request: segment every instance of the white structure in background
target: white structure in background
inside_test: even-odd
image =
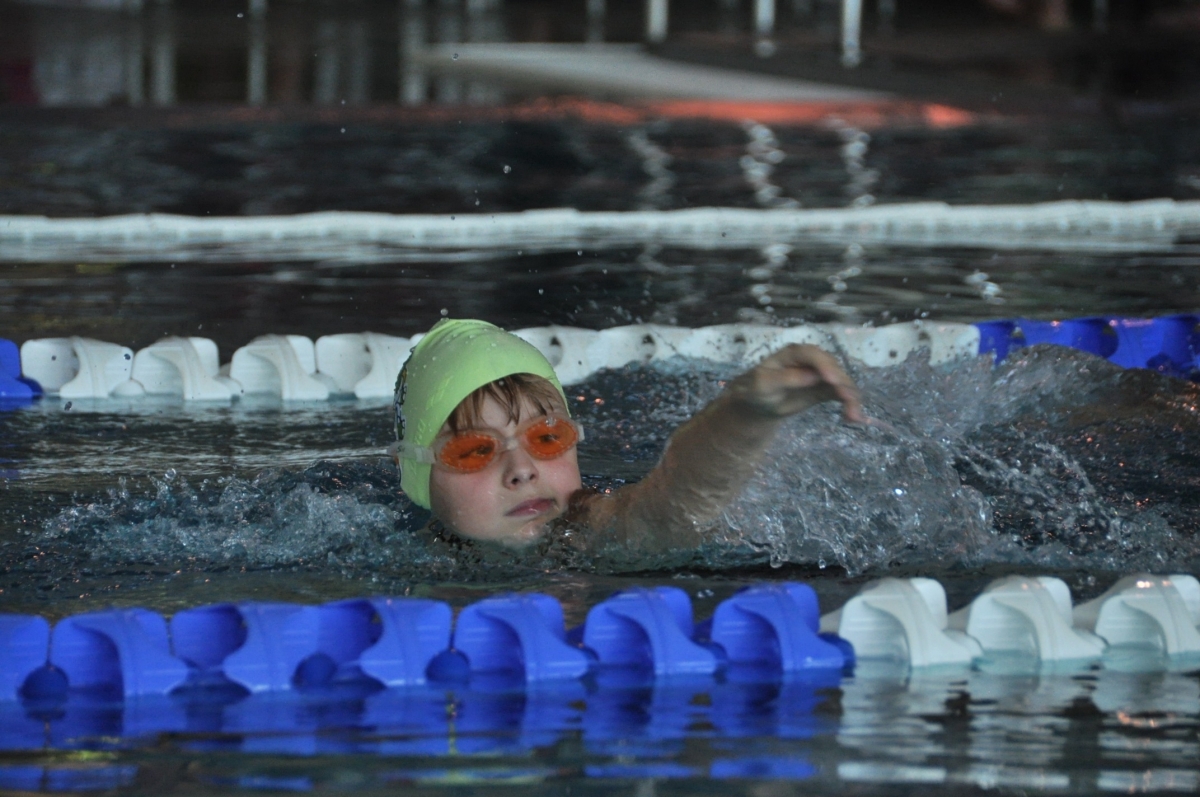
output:
[[[364,105],[370,100],[370,48],[368,24],[364,18],[340,18],[333,16],[326,16],[318,20],[315,37],[316,42],[314,72],[313,103],[320,105]]]
[[[22,375],[38,382],[46,394],[59,396],[65,399],[82,399],[105,398],[117,394],[141,393],[140,389],[129,390],[133,356],[132,349],[115,344],[79,337],[37,339],[26,341],[20,348]]]
[[[122,100],[136,106],[144,101],[143,67],[148,60],[150,77],[149,97],[157,106],[175,103],[177,44],[172,0],[17,0],[29,5],[46,7],[35,15],[35,85],[43,105],[102,105]],[[435,40],[444,43],[498,41],[505,39],[498,17],[502,0],[397,0],[400,11],[399,51],[401,67],[399,100],[404,104],[419,104],[426,100],[428,78],[420,56],[429,43],[424,17],[426,6],[433,6],[437,16]],[[313,102],[321,104],[369,102],[371,52],[368,20],[361,17],[339,18],[334,4],[316,4],[320,14],[316,31]],[[257,106],[268,102],[268,0],[246,0],[246,103]],[[861,40],[863,0],[841,0],[841,61],[849,68],[860,63],[863,56]],[[758,55],[766,57],[775,53],[776,0],[753,0],[752,21]],[[653,45],[666,41],[669,27],[669,0],[645,0],[645,40]],[[443,102],[495,100],[494,92],[481,85],[465,85],[451,76],[438,81],[437,93]],[[596,43],[604,41],[606,0],[586,0],[586,42]],[[896,11],[896,0],[877,0],[881,27],[890,28]],[[1093,0],[1094,27],[1102,32],[1107,26],[1108,0]],[[143,22],[144,7],[149,7],[148,24]],[[792,0],[795,8],[812,5]]]
[[[1104,652],[1105,642],[1093,634],[1075,629],[1072,625],[1072,601],[1068,586],[1060,579],[1045,576],[1035,577],[1011,576],[993,582],[968,606],[948,617],[948,627],[964,632],[979,642],[986,653],[1014,653],[1045,662],[1099,658]]]
[[[168,337],[138,351],[133,360],[132,378],[144,388],[146,395],[165,395],[178,396],[187,401],[230,401],[242,392],[241,386],[228,377],[221,377],[217,344],[210,339],[197,337]]]
[[[884,659],[904,661],[915,668],[944,665],[968,665],[984,652],[978,642],[960,631],[947,628],[947,606],[944,588],[935,580],[924,578],[899,579],[888,578],[868,584],[840,609],[821,617],[820,631],[835,633],[852,644],[857,659]]]
[[[142,70],[143,46],[142,29],[137,15],[141,9],[141,0],[97,0],[71,5],[25,0],[27,4],[37,6],[31,15],[33,31],[33,76],[35,88],[41,104],[49,106],[100,106],[121,101],[136,105],[143,101],[144,93]]]
[[[407,358],[413,344],[409,339],[369,332],[328,335],[318,338],[315,345],[316,371],[331,378],[338,393],[352,394],[361,399],[387,398],[393,395],[399,370]]]
[[[268,57],[266,19],[268,0],[248,0],[249,21],[247,63],[247,85],[246,102],[251,105],[263,105],[267,100],[268,68]]]
[[[1154,650],[1168,657],[1200,654],[1200,584],[1195,577],[1188,575],[1159,576],[1140,574],[1122,578],[1102,595],[1075,608],[1073,613],[1076,626],[1092,631],[1111,645]]]
[[[298,335],[272,335],[261,336],[236,351],[226,373],[240,385],[245,394],[268,394],[278,396],[284,400],[324,400],[329,398],[334,381],[327,377],[323,379],[317,377],[314,345],[311,339]]]

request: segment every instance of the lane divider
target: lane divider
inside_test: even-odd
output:
[[[1200,380],[1200,315],[1182,314],[1150,319],[1099,317],[1052,321],[1013,319],[964,324],[915,321],[877,327],[819,324],[784,327],[750,324],[728,324],[693,329],[651,324],[638,324],[598,330],[556,326],[528,328],[514,332],[544,353],[564,384],[576,384],[602,369],[683,356],[746,367],[787,344],[803,343],[842,353],[870,368],[902,364],[913,351],[927,348],[932,365],[990,352],[998,362],[1020,347],[1048,343],[1085,350],[1125,367],[1146,368],[1180,378]],[[80,337],[32,339],[17,347],[12,341],[0,340],[0,400],[10,404],[30,401],[43,394],[69,399],[131,398],[162,395],[193,401],[228,402],[247,394],[275,395],[285,401],[320,401],[335,397],[390,398],[399,369],[420,336],[405,338],[366,332],[329,335],[314,340],[298,335],[263,335],[236,350],[230,362],[220,365],[216,343],[201,337],[168,337],[136,352],[117,344]]]
[[[1176,377],[1200,381],[1200,314],[1180,314],[1148,319],[1113,317],[1094,317],[1053,321],[1018,319],[979,322],[974,325],[980,332],[980,353],[993,352],[997,361],[1002,360],[1014,349],[1037,344],[1054,344],[1086,351],[1125,367],[1145,368]]]
[[[633,672],[664,678],[755,673],[770,680],[816,670],[840,673],[863,662],[884,659],[914,668],[985,665],[992,659],[1013,656],[1034,667],[1065,662],[1104,662],[1112,652],[1138,654],[1144,669],[1169,670],[1177,660],[1200,656],[1200,584],[1194,576],[1137,574],[1121,579],[1103,595],[1073,608],[1068,586],[1057,578],[1010,576],[993,582],[965,608],[948,615],[944,587],[931,578],[887,578],[867,584],[842,607],[819,618],[817,596],[809,585],[791,582],[751,585],[719,604],[710,620],[694,625],[691,599],[682,589],[666,586],[625,590],[591,608],[582,627],[566,631],[562,606],[552,596],[536,593],[493,595],[464,608],[454,623],[449,605],[429,599],[379,597],[338,601],[316,606],[266,602],[218,604],[181,611],[169,620],[144,608],[114,609],[66,617],[52,627],[38,615],[0,615],[0,701],[65,699],[70,695],[96,692],[128,698],[225,687],[251,694],[362,684],[386,687],[485,682],[492,677],[532,686]]]
[[[33,263],[246,262],[394,263],[417,258],[425,262],[466,252],[504,256],[517,252],[555,252],[649,245],[713,250],[757,250],[766,242],[791,245],[836,244],[1074,251],[1168,251],[1200,234],[1200,200],[1155,199],[1132,202],[1077,200],[1021,205],[950,205],[938,202],[883,204],[849,208],[696,208],[676,210],[586,211],[562,208],[491,214],[434,215],[331,211],[285,216],[235,217],[193,217],[154,213],[95,218],[51,218],[36,216],[0,216],[0,261]]]

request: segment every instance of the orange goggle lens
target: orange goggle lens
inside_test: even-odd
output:
[[[573,424],[566,420],[546,417],[523,429],[515,439],[502,440],[491,434],[479,431],[466,431],[449,438],[437,448],[437,460],[441,465],[459,472],[476,472],[488,466],[499,452],[520,446],[536,459],[551,460],[563,455],[578,442],[578,433]]]
[[[526,450],[535,458],[547,460],[559,457],[576,444],[578,437],[575,427],[567,421],[547,418],[535,423],[524,432],[522,443]]]
[[[438,462],[455,471],[472,472],[482,470],[493,460],[499,446],[499,441],[493,436],[481,433],[469,432],[458,434],[446,440],[438,452]]]

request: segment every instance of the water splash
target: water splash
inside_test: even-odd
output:
[[[228,475],[194,484],[171,471],[140,492],[122,484],[100,495],[84,497],[49,520],[31,537],[35,546],[109,568],[131,563],[169,567],[303,568],[422,581],[510,580],[564,567],[624,570],[826,563],[856,574],[902,565],[926,569],[995,564],[1116,571],[1196,569],[1200,552],[1194,533],[1200,526],[1200,389],[1150,372],[1126,371],[1079,352],[1049,347],[1029,349],[996,368],[984,357],[934,367],[918,354],[896,368],[856,370],[868,413],[882,423],[865,427],[844,425],[833,406],[823,406],[788,421],[765,458],[766,465],[693,550],[656,558],[631,556],[621,563],[588,561],[571,539],[557,539],[521,555],[472,550],[423,531],[428,516],[402,496],[394,469],[383,461],[320,462],[304,470],[270,469],[249,478]],[[587,483],[603,488],[638,479],[652,467],[672,430],[716,395],[733,368],[677,359],[601,373],[569,391],[573,411],[589,432],[581,463]]]
[[[1122,370],[1102,360],[1070,350],[1049,347],[1031,349],[994,369],[985,357],[934,368],[918,356],[895,369],[861,370],[857,373],[868,412],[888,425],[855,429],[840,424],[832,410],[824,408],[791,421],[766,458],[787,466],[764,469],[725,515],[734,536],[753,541],[773,564],[831,559],[852,573],[900,564],[934,567],[1004,563],[1050,568],[1088,568],[1108,571],[1194,569],[1200,553],[1195,537],[1200,512],[1182,485],[1194,483],[1200,472],[1200,456],[1138,482],[1134,460],[1143,460],[1151,470],[1167,444],[1195,452],[1200,442],[1200,417],[1195,408],[1196,386],[1144,372]],[[1086,466],[1074,452],[1082,446],[1091,455]]]
[[[153,490],[142,495],[132,491],[123,483],[106,494],[63,511],[45,525],[38,541],[68,543],[85,547],[93,559],[132,562],[202,562],[212,565],[242,565],[268,567],[309,564],[352,568],[386,566],[389,562],[422,554],[409,529],[418,525],[420,512],[398,492],[398,479],[386,467],[369,464],[320,462],[303,471],[268,470],[251,479],[224,477],[194,485],[173,471],[152,480]]]

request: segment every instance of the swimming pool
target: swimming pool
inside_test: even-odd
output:
[[[847,430],[821,410],[792,423],[774,452],[779,471],[759,478],[730,512],[727,530],[685,562],[643,573],[595,569],[549,549],[526,558],[471,561],[413,538],[424,517],[397,494],[398,479],[381,454],[391,437],[387,402],[347,399],[300,406],[259,397],[217,407],[166,399],[42,402],[3,414],[4,498],[0,500],[3,610],[59,618],[109,606],[144,606],[167,614],[228,600],[285,600],[310,604],[374,594],[431,597],[461,608],[499,590],[542,591],[559,599],[571,627],[617,588],[668,584],[685,588],[700,619],[745,584],[792,579],[812,584],[826,612],[881,575],[937,577],[945,586],[951,611],[965,605],[994,578],[1012,573],[1057,575],[1081,603],[1131,571],[1200,573],[1196,386],[1146,371],[1127,371],[1068,349],[1031,349],[995,367],[986,358],[931,365],[918,355],[887,369],[856,368],[870,411],[893,429]],[[1192,668],[1134,672],[1111,663],[1087,670],[860,670],[833,680],[649,680],[542,690],[506,687],[362,694],[315,691],[195,704],[98,700],[18,716],[49,733],[44,748],[5,751],[0,789],[176,792],[470,790],[498,784],[537,794],[620,789],[643,794],[710,790],[716,793],[969,791],[1192,791],[1200,779],[1196,761],[1200,687]],[[8,336],[17,339],[79,333],[140,348],[167,333],[212,336],[226,358],[256,334],[378,331],[411,336],[441,314],[484,316],[514,328],[559,323],[598,329],[645,320],[694,327],[727,322],[939,320],[1192,312],[1199,306],[1191,243],[1129,253],[832,244],[799,250],[767,242],[744,250],[624,247],[392,263],[71,263],[5,265]],[[651,466],[670,430],[714,394],[730,368],[709,362],[671,359],[595,374],[570,390],[590,437],[580,461],[586,480],[599,486],[637,478]],[[727,172],[748,206],[796,196],[748,181],[763,171],[741,158],[770,162],[763,132],[742,125],[689,122],[686,131],[706,154],[690,173],[678,151],[663,172],[645,168],[647,147],[620,149],[592,177],[625,175],[601,190],[583,181],[570,196],[620,196],[623,208],[682,205],[684,180]],[[788,165],[823,164],[832,171],[823,205],[853,202],[855,138],[824,127],[770,130]],[[910,133],[933,164],[939,148],[999,134],[986,130]],[[1160,170],[1177,199],[1185,199],[1192,159],[1186,154]],[[1055,199],[1058,182],[1033,182],[1026,199]],[[948,177],[929,183],[947,199],[966,197]],[[1089,197],[1104,193],[1105,181],[1080,169]],[[876,134],[868,154],[903,161]],[[660,150],[669,126],[642,130]],[[895,185],[895,171],[880,162],[878,181]],[[822,496],[781,507],[778,495]],[[978,197],[1016,201],[1018,196],[984,190]],[[798,157],[802,142],[821,156]]]

